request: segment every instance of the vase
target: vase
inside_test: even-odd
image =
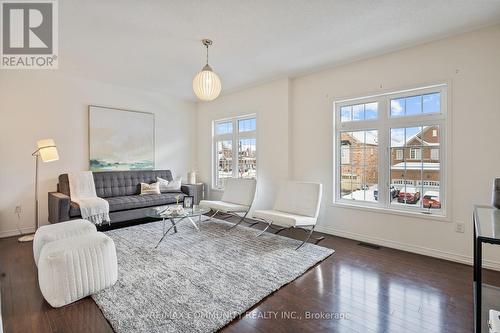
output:
[[[187,183],[190,184],[196,184],[196,172],[194,171],[190,171],[192,172],[188,172],[187,179]]]
[[[493,186],[493,190],[492,203],[495,208],[500,209],[500,178],[496,178],[494,181]]]

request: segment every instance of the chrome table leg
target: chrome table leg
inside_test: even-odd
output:
[[[191,217],[187,217],[187,218],[190,222],[195,228],[195,229],[199,231],[199,228],[198,227]]]

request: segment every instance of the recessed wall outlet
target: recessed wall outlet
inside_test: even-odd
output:
[[[464,233],[465,231],[465,224],[462,222],[457,222],[456,225],[456,232],[460,233]]]
[[[17,214],[21,214],[22,212],[22,208],[19,204],[19,206],[16,206],[15,209],[14,213]]]

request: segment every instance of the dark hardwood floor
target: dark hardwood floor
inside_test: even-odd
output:
[[[308,271],[304,275],[272,294],[224,328],[223,332],[416,332],[472,332],[473,327],[472,304],[472,268],[464,265],[387,248],[375,249],[358,245],[357,241],[325,235],[320,245],[336,249],[336,253]],[[92,299],[88,297],[75,303],[59,309],[53,309],[44,301],[38,287],[36,268],[33,260],[32,243],[18,243],[16,238],[0,239],[0,277],[4,333],[19,332],[112,332],[112,329]],[[500,272],[484,271],[485,282],[496,285],[500,285]],[[303,232],[291,231],[282,234],[291,237],[303,238]]]

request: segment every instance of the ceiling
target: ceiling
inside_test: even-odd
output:
[[[500,22],[500,0],[294,0],[180,0],[176,1],[156,0],[59,0],[59,67],[62,72],[90,79],[144,90],[164,93],[178,98],[195,100],[191,85],[192,78],[204,66],[205,52],[200,40],[207,37],[215,41],[210,50],[210,63],[222,80],[224,92],[233,91],[258,83],[286,76],[290,77],[449,36]]]

